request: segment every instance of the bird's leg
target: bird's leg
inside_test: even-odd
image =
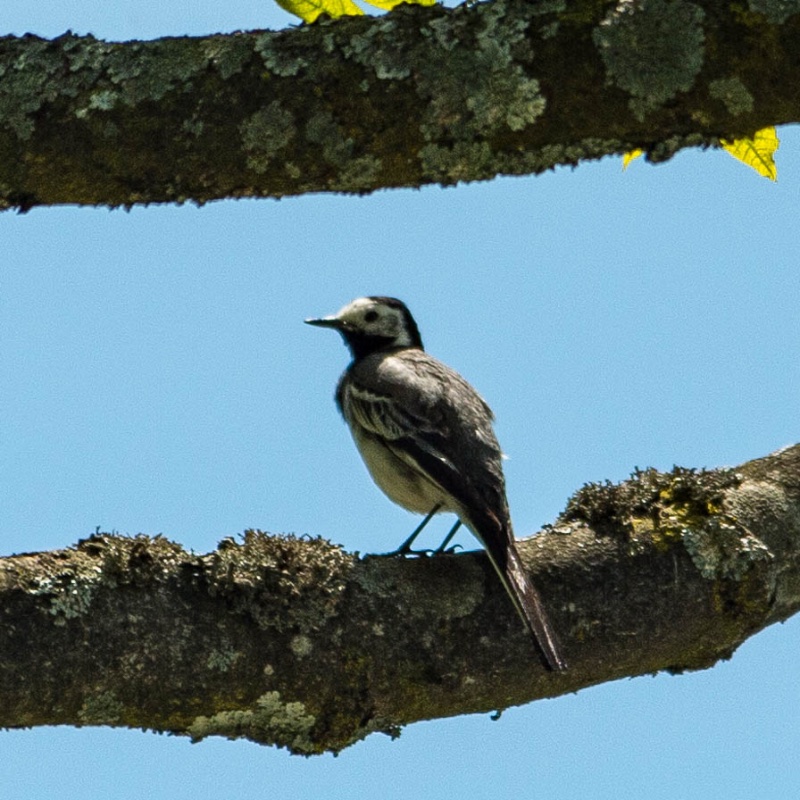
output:
[[[424,528],[441,507],[441,503],[437,503],[411,534],[398,548],[387,555],[393,555],[402,556],[412,554],[424,554],[429,551],[412,551],[411,546],[417,537]]]
[[[445,553],[450,553],[454,552],[457,545],[447,550],[447,546],[454,536],[462,524],[460,519],[458,519],[449,532],[443,541],[433,554],[437,555]]]

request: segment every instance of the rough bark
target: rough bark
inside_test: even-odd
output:
[[[116,205],[257,196],[279,197],[319,191],[369,192],[376,189],[486,179],[497,175],[538,173],[558,165],[643,148],[653,160],[666,159],[683,147],[748,135],[765,126],[800,120],[800,0],[748,0],[740,5],[717,0],[576,0],[495,0],[454,9],[403,6],[384,17],[354,17],[290,29],[144,42],[109,43],[68,34],[50,42],[33,36],[0,38],[0,208],[70,203]]]
[[[677,468],[667,475],[647,470],[618,485],[588,485],[577,492],[555,524],[519,546],[560,635],[570,667],[564,674],[547,674],[483,554],[471,553],[414,559],[351,555],[320,539],[301,539],[248,532],[240,543],[225,539],[213,553],[197,556],[160,537],[94,535],[70,549],[0,558],[0,725],[8,728],[55,724],[129,726],[187,735],[241,737],[307,754],[339,750],[377,730],[392,734],[412,721],[505,708],[625,676],[711,667],[755,632],[794,613],[800,606],[800,449],[798,445],[730,470],[699,472]]]

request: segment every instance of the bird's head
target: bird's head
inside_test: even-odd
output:
[[[404,303],[394,298],[384,297],[363,297],[352,301],[335,314],[322,318],[304,320],[308,324],[336,329],[341,333],[355,359],[382,350],[399,347],[424,349],[417,325]]]

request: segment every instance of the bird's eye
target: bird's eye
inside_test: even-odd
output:
[[[379,315],[377,311],[373,310],[365,312],[364,318],[365,322],[371,323],[377,320]]]

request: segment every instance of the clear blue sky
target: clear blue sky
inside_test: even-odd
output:
[[[337,335],[302,325],[304,317],[332,312],[356,295],[381,293],[404,298],[418,319],[428,349],[460,370],[494,406],[505,451],[510,504],[519,536],[531,534],[561,511],[569,494],[586,481],[625,478],[634,467],[735,465],[798,440],[800,135],[783,128],[777,185],[763,180],[722,152],[687,152],[659,168],[636,162],[624,175],[618,158],[527,179],[508,179],[445,190],[383,192],[364,198],[330,196],[118,211],[65,208],[0,215],[0,508],[0,553],[65,547],[96,529],[163,534],[199,552],[248,527],[324,535],[352,550],[380,552],[398,544],[416,521],[373,487],[332,404],[333,387],[348,358]],[[334,758],[303,759],[247,743],[210,740],[200,744],[136,731],[52,729],[0,733],[0,796],[5,800],[144,798],[441,798],[614,799],[789,798],[800,783],[797,667],[800,627],[796,620],[763,632],[743,646],[731,661],[699,674],[634,678],[506,712],[498,722],[484,715],[413,725],[395,743],[377,735]],[[265,0],[167,3],[144,0],[2,0],[0,32],[57,35],[67,29],[116,40],[284,26],[292,19]]]

